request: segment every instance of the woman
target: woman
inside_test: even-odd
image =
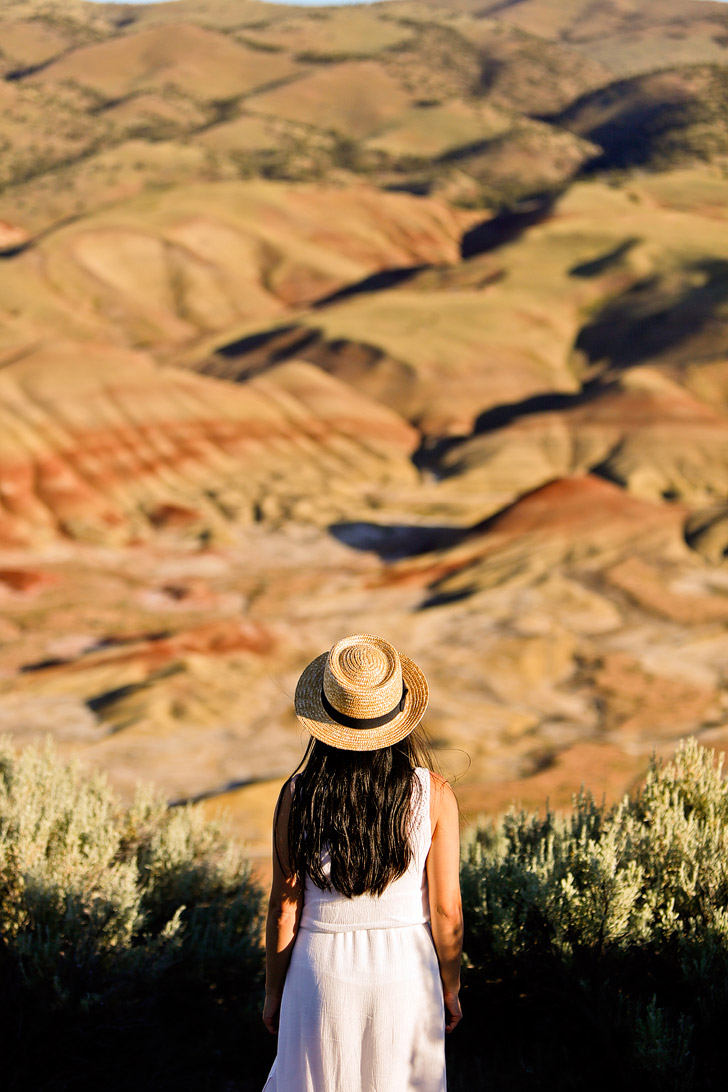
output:
[[[457,803],[447,781],[430,772],[416,729],[427,707],[428,687],[422,671],[381,637],[357,634],[340,641],[304,669],[295,693],[295,712],[312,736],[299,772],[287,780],[279,797],[274,824],[273,878],[266,932],[266,996],[263,1019],[268,1031],[279,1034],[278,1053],[263,1092],[446,1092],[444,1034],[460,1022],[459,974],[462,940]]]

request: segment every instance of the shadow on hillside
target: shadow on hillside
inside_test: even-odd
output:
[[[696,125],[695,109],[689,104],[659,101],[639,104],[625,110],[616,117],[587,131],[586,137],[604,150],[582,165],[581,174],[586,177],[608,171],[664,164],[665,154],[661,148],[661,143],[675,156],[689,151],[690,128]]]
[[[605,306],[580,332],[575,347],[584,354],[591,364],[606,363],[610,369],[620,369],[640,364],[690,344],[697,335],[709,333],[715,336],[711,338],[710,355],[728,350],[728,324],[719,311],[728,301],[728,260],[714,259],[696,263],[691,270],[701,278],[701,283],[693,284],[677,292],[658,277],[645,279]],[[691,348],[690,359],[695,359]]]
[[[442,465],[445,457],[473,438],[503,428],[524,417],[541,413],[566,411],[597,399],[604,393],[605,385],[598,381],[587,382],[579,392],[545,392],[512,402],[504,402],[489,408],[476,417],[471,432],[453,436],[435,438],[424,437],[420,447],[413,455],[412,461],[419,470],[427,472],[437,478],[447,478],[461,473],[458,468],[451,469]]]
[[[630,237],[612,249],[595,259],[577,264],[569,270],[569,275],[580,278],[588,278],[600,275],[620,265],[622,261],[641,240],[637,237]]]
[[[262,374],[270,369],[291,359],[306,359],[306,352],[321,341],[320,331],[292,324],[262,331],[235,340],[216,348],[214,354],[203,370],[215,375],[223,374],[225,378],[239,382],[243,382]]]
[[[234,361],[239,368],[238,379],[244,380],[261,373],[278,364],[294,358],[317,360],[311,355],[322,348],[349,345],[349,341],[325,341],[317,328],[297,324],[275,327],[236,339],[215,349],[215,356],[220,359]],[[354,297],[386,291],[408,282],[421,272],[433,266],[420,264],[380,271],[354,283],[345,286],[313,302],[309,307],[312,312]],[[383,356],[383,352],[374,346],[361,345],[363,349],[368,349],[376,361]]]
[[[471,597],[479,589],[474,585],[470,585],[461,589],[450,591],[435,591],[419,604],[417,609],[420,613],[440,606],[449,606],[455,603],[461,602]]]
[[[380,292],[406,283],[418,274],[433,266],[425,264],[401,267],[384,270],[365,277],[360,281],[346,286],[312,303],[312,310],[320,309],[334,303],[359,295]]]
[[[469,528],[446,526],[396,524],[389,525],[363,521],[333,523],[328,529],[332,536],[345,545],[357,550],[377,553],[382,560],[391,562],[454,546],[464,539],[470,532]]]
[[[543,413],[565,411],[594,401],[604,393],[603,385],[596,383],[587,383],[583,389],[575,393],[561,392],[546,392],[542,394],[533,395],[511,403],[502,403],[483,412],[474,420],[473,435],[479,435],[502,428],[523,417]]]
[[[530,228],[550,218],[558,193],[550,192],[531,197],[519,202],[512,208],[504,209],[495,216],[476,225],[464,234],[461,243],[461,258],[467,259],[498,248],[519,238]]]
[[[407,365],[389,356],[378,346],[360,341],[353,341],[343,338],[325,339],[318,329],[291,325],[242,338],[219,349],[204,370],[214,375],[223,374],[226,379],[243,382],[289,360],[301,360],[316,365],[322,370],[356,385],[356,377],[365,375],[378,365],[386,362],[397,375],[402,386],[411,385],[413,381],[411,372]]]

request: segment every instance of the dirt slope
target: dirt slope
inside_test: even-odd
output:
[[[432,686],[428,722],[440,758],[470,816],[521,799],[564,805],[582,780],[613,798],[631,786],[653,749],[666,754],[684,733],[721,746],[728,740],[728,574],[728,233],[722,100],[728,38],[726,6],[707,2],[533,0],[495,5],[400,3],[311,11],[233,0],[188,0],[122,8],[52,0],[8,0],[1,13],[0,172],[0,727],[27,744],[51,732],[64,750],[104,768],[126,793],[139,778],[157,780],[170,798],[226,801],[261,854],[279,780],[297,762],[303,740],[290,705],[297,675],[307,661],[348,631],[380,631],[423,665]]]

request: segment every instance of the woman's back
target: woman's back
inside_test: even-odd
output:
[[[313,931],[334,932],[358,929],[393,928],[411,925],[421,925],[430,920],[429,898],[425,865],[431,842],[430,801],[431,774],[425,767],[418,767],[413,771],[411,808],[408,836],[412,852],[410,863],[404,874],[391,882],[380,896],[368,894],[348,898],[334,889],[322,890],[313,883],[310,876],[306,876],[303,909],[299,927]],[[325,854],[322,858],[324,874],[328,877],[330,870],[329,858]]]
[[[429,923],[430,911],[426,863],[431,844],[431,772],[419,766],[413,772],[408,840],[413,853],[406,871],[388,884],[381,895],[365,894],[348,897],[334,889],[324,890],[305,877],[301,918],[286,980],[281,1013],[278,1053],[265,1092],[445,1092],[443,993]],[[325,875],[329,870],[328,854],[321,855]]]

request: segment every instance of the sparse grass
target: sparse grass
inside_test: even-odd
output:
[[[277,43],[271,41],[267,41],[244,34],[239,34],[235,36],[241,43],[251,49],[266,53],[278,53],[285,52],[285,47]]]
[[[515,116],[555,111],[605,78],[596,57],[602,38],[578,40],[570,46],[535,38],[532,4],[509,11],[519,25],[446,16],[414,8],[395,16],[375,7],[303,12],[282,8],[263,18],[223,0],[210,0],[180,14],[160,6],[134,10],[134,21],[123,7],[111,12],[89,5],[33,4],[24,21],[7,24],[37,28],[25,35],[14,31],[20,65],[45,65],[36,75],[7,84],[21,94],[22,103],[3,103],[0,137],[6,140],[0,186],[34,182],[93,149],[134,137],[164,143],[209,125],[209,109],[217,110],[217,123],[233,119],[243,108],[289,125],[307,125],[317,150],[308,155],[287,146],[279,155],[244,145],[216,150],[214,165],[206,164],[200,178],[235,175],[318,181],[332,170],[364,175],[371,182],[463,195],[466,203],[502,205],[531,191],[532,165],[515,130],[513,141],[490,148],[482,162],[459,160],[457,169],[463,185],[450,186],[451,163],[437,160],[479,138],[462,111],[480,112],[483,95]],[[725,154],[721,94],[710,119],[705,116],[720,80],[716,72],[713,90],[703,96],[702,111],[669,132],[655,132],[646,143],[653,168],[719,158]],[[649,12],[640,21],[653,37],[640,40],[638,66],[656,68],[657,42],[693,51],[685,60],[723,60],[724,18],[696,37],[689,20],[669,19],[661,30],[653,28]],[[572,151],[557,128],[553,156],[547,150],[537,188],[561,183],[572,172]],[[332,130],[347,140],[374,140],[375,157],[363,151],[342,163],[338,144],[327,157],[319,152]],[[560,27],[570,19],[559,6],[550,14]],[[134,115],[133,96],[151,101]],[[86,186],[85,199],[93,208],[94,192]],[[37,110],[31,97],[43,94],[43,106]],[[160,178],[152,171],[148,185],[157,186]],[[423,176],[422,157],[430,159]]]
[[[373,55],[369,55],[358,52],[349,52],[341,50],[337,51],[328,51],[306,50],[295,55],[295,59],[300,62],[306,64],[334,64],[367,59],[373,59]]]

